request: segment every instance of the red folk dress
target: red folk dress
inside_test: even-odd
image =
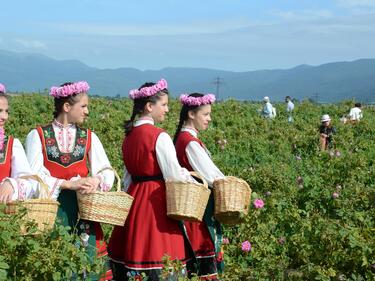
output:
[[[133,128],[124,140],[122,148],[124,163],[128,172],[132,175],[132,182],[127,191],[134,199],[132,207],[125,223],[124,227],[115,226],[109,244],[109,255],[112,261],[115,263],[124,265],[124,274],[144,272],[149,276],[150,280],[158,280],[157,273],[162,269],[163,265],[162,258],[167,255],[174,260],[176,259],[184,262],[185,258],[185,252],[183,235],[177,221],[168,218],[166,214],[166,192],[165,183],[157,160],[156,151],[156,141],[163,130],[156,127],[150,124],[144,124]],[[127,280],[127,276],[122,276],[122,280]],[[141,181],[133,180],[140,177]]]
[[[217,280],[217,263],[215,255],[215,246],[211,235],[207,226],[206,219],[207,214],[202,222],[191,222],[185,221],[184,223],[188,239],[193,250],[198,263],[198,274],[202,280]],[[187,131],[181,131],[178,136],[175,144],[176,148],[177,157],[181,166],[184,167],[190,171],[195,171],[190,164],[186,153],[186,149],[189,143],[193,141],[197,142],[204,148],[202,141],[192,135]]]
[[[0,150],[0,182],[4,179],[11,176],[11,161],[12,155],[13,141],[13,137],[5,137],[4,144],[2,150]]]

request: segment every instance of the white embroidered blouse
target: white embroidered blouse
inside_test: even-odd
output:
[[[32,171],[40,176],[44,182],[48,185],[53,198],[57,198],[60,192],[60,187],[64,179],[61,179],[53,177],[48,169],[44,166],[44,162],[42,148],[42,144],[38,133],[36,129],[33,129],[28,135],[26,139],[26,154]],[[91,132],[91,147],[88,153],[89,168],[91,175],[100,177],[100,189],[103,191],[108,191],[112,187],[114,180],[114,172],[110,170],[100,171],[104,168],[110,168],[111,166],[102,144],[97,136],[94,132]],[[73,151],[75,144],[74,142],[77,129],[75,124],[71,124],[64,126],[55,120],[54,119],[52,126],[55,134],[58,147],[62,152],[69,153]],[[70,179],[71,180],[76,180],[80,178],[79,175]]]
[[[19,177],[23,176],[27,176],[32,174],[32,172],[23,147],[20,141],[14,137],[12,149],[11,164],[11,173],[10,177],[4,178],[2,181],[9,180],[14,190],[11,200],[24,199],[32,197],[34,195],[38,196],[38,184],[36,181],[29,179],[20,179]]]

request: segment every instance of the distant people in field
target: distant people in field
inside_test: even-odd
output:
[[[286,96],[285,99],[286,105],[287,103],[286,110],[288,114],[288,122],[293,122],[293,111],[295,106],[294,105],[290,96]]]
[[[321,118],[321,124],[319,129],[320,135],[320,142],[321,148],[322,150],[326,150],[332,148],[333,148],[333,136],[336,132],[336,129],[332,126],[330,117],[328,114],[324,114]]]
[[[363,116],[361,108],[361,103],[355,103],[355,106],[352,108],[351,109],[348,115],[348,117],[349,121],[356,122],[363,118]]]
[[[268,119],[272,119],[276,117],[276,110],[272,105],[268,96],[265,96],[263,99],[264,105],[262,110],[261,113],[262,116]]]

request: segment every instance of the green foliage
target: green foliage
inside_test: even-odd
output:
[[[40,234],[36,234],[37,230],[35,222],[25,222],[24,217],[26,210],[23,210],[20,214],[11,216],[0,214],[0,280],[70,280],[73,276],[78,280],[83,280],[83,275],[92,276],[101,275],[104,271],[104,261],[100,259],[91,260],[85,252],[77,235],[72,235],[68,233],[68,228],[61,226],[56,226],[52,232],[47,232]],[[21,225],[27,225],[28,235],[21,235]]]
[[[245,179],[266,205],[261,209],[251,208],[243,224],[231,227],[224,226],[225,236],[229,238],[230,244],[224,247],[226,266],[223,280],[373,280],[375,259],[375,214],[374,210],[375,194],[375,109],[371,107],[364,108],[364,120],[354,125],[340,124],[338,119],[349,111],[351,103],[327,105],[318,105],[307,102],[296,104],[293,123],[288,123],[284,104],[276,105],[279,116],[274,120],[261,119],[257,114],[260,104],[230,100],[213,105],[213,122],[208,130],[199,135],[211,152],[214,161],[224,173]],[[97,133],[103,144],[113,167],[121,174],[123,170],[121,147],[123,136],[123,122],[131,116],[132,102],[125,99],[91,98],[90,103],[90,117],[86,125]],[[30,130],[39,124],[44,124],[52,120],[52,101],[47,97],[36,95],[24,95],[11,98],[11,119],[6,129],[23,141]],[[334,137],[334,150],[330,152],[320,152],[318,130],[320,116],[325,113],[329,113],[338,132]],[[52,264],[60,269],[56,272],[80,271],[84,266],[77,268],[69,261],[74,252],[65,243],[62,250],[54,252],[65,262]],[[177,124],[180,106],[172,99],[168,120],[160,126],[173,135]],[[6,253],[14,246],[7,245],[0,254],[0,276],[21,269],[10,262]],[[28,262],[22,260],[23,270],[34,268],[38,260],[44,260],[42,256],[37,256],[35,250],[35,258]],[[252,251],[246,252],[241,251],[241,243],[246,240],[252,243]],[[49,249],[55,240],[44,237],[49,244],[40,248]],[[110,235],[111,227],[106,227],[106,236]],[[24,246],[34,248],[22,240]],[[20,242],[22,237],[12,238]],[[333,193],[337,193],[338,197],[333,199]],[[47,261],[40,267],[46,267]],[[5,237],[11,236],[10,231]]]

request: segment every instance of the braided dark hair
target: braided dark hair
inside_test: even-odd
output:
[[[57,118],[59,114],[63,111],[63,106],[66,102],[72,105],[76,104],[79,100],[82,93],[78,94],[75,94],[65,97],[54,98],[54,108],[53,117],[56,118]],[[60,87],[61,87],[74,84],[72,83],[74,82],[67,82],[65,83],[60,85]]]
[[[130,119],[124,122],[124,127],[126,136],[132,131],[135,118],[143,113],[145,107],[148,102],[155,104],[160,98],[162,96],[166,94],[168,95],[169,93],[167,89],[164,89],[153,96],[136,99],[132,100],[134,101],[132,114]],[[139,90],[145,87],[150,87],[156,84],[157,83],[150,82],[146,82],[137,90]]]
[[[8,95],[6,93],[0,92],[0,98],[2,98],[2,97],[6,99],[7,100],[9,100]]]
[[[183,105],[180,112],[180,116],[179,123],[175,132],[173,141],[175,145],[179,134],[185,121],[189,120],[188,119],[188,112],[191,111],[196,112],[198,111],[200,106],[193,106]],[[190,97],[203,97],[204,95],[200,93],[193,93],[188,96]]]

